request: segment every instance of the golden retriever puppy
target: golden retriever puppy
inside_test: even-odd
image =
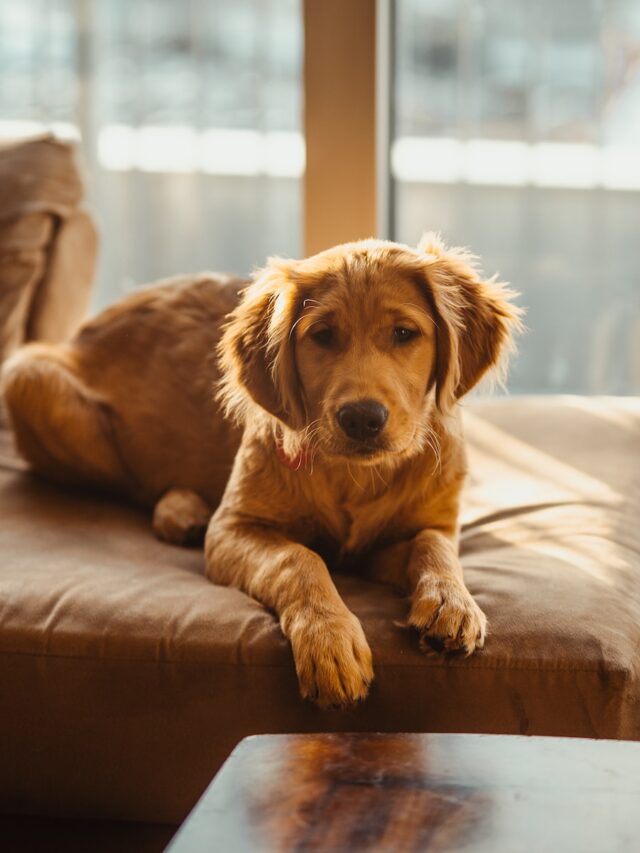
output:
[[[205,546],[208,576],[215,582],[237,586],[275,611],[292,647],[302,695],[324,706],[349,704],[365,698],[373,675],[371,653],[359,621],[345,606],[332,581],[324,555],[335,566],[356,554],[374,576],[397,582],[412,596],[408,622],[426,642],[431,637],[446,650],[471,652],[485,643],[486,618],[465,586],[458,554],[458,509],[467,465],[456,402],[499,360],[520,320],[509,291],[496,281],[482,281],[465,253],[446,251],[438,239],[428,236],[417,250],[373,240],[339,246],[301,262],[273,261],[248,289],[225,330],[220,346],[223,381],[220,399],[245,430],[226,491],[208,529]]]
[[[221,408],[244,430],[231,474],[205,537],[206,573],[213,582],[239,587],[275,612],[292,648],[302,695],[323,706],[346,706],[365,698],[373,676],[371,653],[360,624],[339,596],[328,569],[356,563],[374,578],[397,584],[411,596],[407,624],[417,630],[421,643],[468,654],[485,643],[486,619],[465,586],[458,554],[458,508],[467,465],[457,403],[508,350],[520,316],[505,285],[481,279],[468,256],[427,235],[417,250],[376,239],[343,245],[302,261],[273,260],[257,275],[237,305],[237,283],[183,283],[179,298],[169,285],[132,296],[86,327],[67,348],[24,349],[5,370],[5,395],[21,449],[36,466],[57,478],[103,483],[156,506],[154,527],[165,538],[182,542],[201,528],[209,506],[216,505],[238,437],[212,405],[210,387],[218,376],[210,357],[221,328],[222,307],[233,308],[219,342]]]

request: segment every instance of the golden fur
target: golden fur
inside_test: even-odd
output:
[[[185,514],[185,502],[193,505],[201,519],[203,502],[207,504],[206,521],[223,493],[240,435],[222,416],[214,398],[214,385],[218,377],[215,354],[224,318],[238,303],[238,291],[246,282],[226,276],[199,276],[174,278],[134,292],[86,323],[67,345],[30,344],[20,349],[2,367],[2,388],[19,449],[38,472],[58,482],[98,487],[125,495],[139,504],[157,507],[157,532],[174,542],[196,537],[191,510]],[[186,528],[177,529],[183,517]]]
[[[236,586],[274,610],[291,644],[302,695],[324,706],[344,706],[365,698],[373,675],[371,653],[360,624],[339,597],[328,569],[356,561],[373,577],[401,586],[412,597],[407,621],[422,641],[469,653],[483,645],[487,621],[465,586],[458,557],[458,508],[467,467],[457,403],[508,350],[521,313],[502,283],[481,280],[468,254],[447,250],[437,238],[429,234],[417,249],[375,240],[342,245],[303,261],[272,260],[236,301],[237,282],[183,283],[181,298],[167,285],[130,298],[95,320],[67,347],[25,348],[4,371],[5,396],[20,447],[37,468],[59,479],[100,483],[155,505],[155,531],[174,542],[195,537],[218,500],[238,435],[210,404],[209,385],[217,376],[208,355],[219,334],[222,307],[233,308],[219,343],[221,408],[242,428],[242,437],[224,493],[209,525],[205,543],[207,575],[213,582]],[[389,414],[382,428],[365,439],[345,429],[338,413],[359,401],[373,401]],[[141,310],[140,300],[147,336],[138,335]]]

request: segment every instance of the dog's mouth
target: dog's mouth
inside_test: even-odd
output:
[[[389,432],[385,431],[376,437],[365,440],[352,439],[335,430],[321,427],[316,433],[314,442],[317,450],[327,459],[337,463],[345,461],[353,465],[377,465],[384,461],[403,456],[412,445],[414,433],[408,437],[404,435],[393,435]]]
[[[398,460],[412,455],[421,448],[416,444],[417,426],[409,435],[393,436],[384,434],[373,440],[365,441],[346,440],[343,436],[334,434],[326,434],[320,445],[322,451],[325,456],[336,461],[346,461],[352,464],[365,466],[370,465],[376,465],[386,461]]]
[[[326,448],[326,452],[333,457],[363,464],[379,461],[383,457],[387,456],[395,452],[386,442],[378,441],[376,442],[354,442],[344,443],[340,442]]]
[[[365,459],[383,454],[388,452],[387,447],[375,445],[374,446],[368,445],[361,445],[347,451],[347,455],[351,455]]]

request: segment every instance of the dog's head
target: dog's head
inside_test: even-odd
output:
[[[428,422],[433,413],[445,414],[491,369],[498,365],[519,326],[520,310],[511,303],[512,294],[501,282],[481,279],[469,255],[459,250],[447,250],[435,235],[426,235],[417,250],[389,242],[369,240],[339,246],[302,261],[271,260],[245,292],[243,300],[231,316],[220,345],[223,376],[221,395],[229,412],[246,422],[254,405],[271,415],[292,441],[310,442],[326,456],[347,458],[364,464],[376,464],[386,457],[406,456],[421,451],[428,436]]]

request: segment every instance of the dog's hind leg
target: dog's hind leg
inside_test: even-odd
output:
[[[74,368],[73,353],[65,346],[29,344],[13,354],[3,366],[0,386],[14,432],[18,449],[37,471],[48,477],[66,483],[92,484],[121,490],[131,486],[130,478],[118,451],[114,427],[115,414],[107,402],[85,385]]]
[[[212,510],[204,500],[194,492],[186,489],[171,489],[156,504],[153,517],[153,528],[158,538],[171,543],[181,545],[201,545],[204,541],[206,530],[212,514]]]

